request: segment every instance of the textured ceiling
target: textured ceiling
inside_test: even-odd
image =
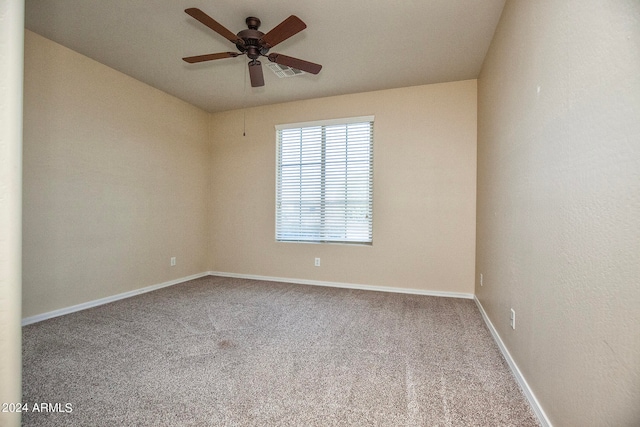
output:
[[[216,1],[188,0],[25,0],[26,28],[159,89],[211,112],[311,98],[477,78],[506,0],[417,0],[394,2],[386,0],[351,1],[337,0],[314,1],[256,0]],[[290,15],[295,14],[307,24],[306,29],[275,47],[272,51],[322,64],[322,71],[317,75],[306,74],[289,78],[279,78],[264,66],[265,87],[252,88],[245,80],[247,58],[243,56],[197,64],[186,64],[181,57],[236,50],[233,44],[183,12],[188,7],[198,7],[234,33],[246,29],[245,18],[254,15],[262,21],[260,30],[266,33]]]

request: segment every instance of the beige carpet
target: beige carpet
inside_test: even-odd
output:
[[[65,411],[69,402],[72,412],[28,412],[22,415],[25,426],[265,426],[539,426],[472,300],[385,293],[214,277],[208,277],[24,327],[23,336],[23,402],[52,403],[46,407]]]

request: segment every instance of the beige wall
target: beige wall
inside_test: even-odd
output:
[[[207,203],[209,188],[209,171],[208,114],[200,110],[33,33],[28,31],[25,36],[24,129],[24,255],[23,316],[26,317],[207,271]],[[170,267],[171,256],[177,257],[177,266]]]
[[[24,5],[22,1],[0,0],[0,190],[0,403],[21,402],[21,330],[20,326],[21,310],[21,208],[22,94],[23,65],[22,61]],[[0,412],[0,425],[8,427],[20,425],[20,414]]]
[[[247,110],[247,137],[242,136],[242,110],[209,115],[27,30],[25,52],[24,239],[24,318],[209,270],[235,273],[449,292],[473,293],[475,245],[476,81],[467,81],[304,101]],[[375,114],[374,246],[279,243],[274,242],[275,124]],[[169,257],[177,256],[178,266],[169,268]],[[323,259],[321,268],[312,266],[315,256]]]
[[[476,80],[465,81],[325,98],[246,109],[246,137],[243,137],[243,111],[233,111],[214,114],[211,120],[212,156],[212,185],[210,263],[213,270],[222,272],[450,292],[473,293],[475,245],[476,140]],[[374,217],[372,246],[329,244],[279,243],[275,239],[275,125],[374,114]],[[314,257],[321,257],[321,267],[314,267]]]
[[[640,426],[640,3],[636,0],[585,1],[546,1],[509,0],[507,4],[478,81],[478,199],[477,274],[483,273],[483,287],[476,283],[476,294],[554,426]],[[516,330],[509,328],[509,308],[516,310]]]

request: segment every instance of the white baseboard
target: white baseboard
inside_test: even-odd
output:
[[[489,318],[480,302],[476,296],[474,299],[485,322],[500,350],[514,375],[514,376],[542,426],[543,427],[552,427],[552,425],[521,372],[516,364]]]
[[[24,326],[67,314],[87,309],[134,296],[181,283],[210,275],[226,277],[230,277],[272,281],[310,285],[388,292],[447,297],[473,299],[474,295],[465,293],[449,292],[431,291],[407,288],[384,287],[380,286],[363,285],[347,283],[333,282],[299,279],[241,274],[213,271],[209,271],[134,290],[60,309],[28,317],[22,319],[21,324]]]
[[[166,287],[174,285],[209,275],[209,272],[206,272],[197,274],[138,289],[99,299],[60,309],[22,319],[21,325],[24,326],[52,318],[75,312],[98,306],[137,295],[149,292]]]
[[[338,282],[332,282],[302,279],[288,278],[264,276],[214,271],[210,271],[209,274],[215,276],[250,279],[290,283],[309,285],[363,290],[387,292],[422,295],[433,296],[459,298],[470,299],[474,299],[474,294],[424,290],[409,288],[403,288],[380,286],[366,285]]]

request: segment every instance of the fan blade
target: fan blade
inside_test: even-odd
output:
[[[210,54],[194,56],[182,58],[185,62],[192,63],[196,63],[214,60],[227,58],[236,57],[240,55],[239,53],[231,52],[222,52],[220,53]]]
[[[322,65],[310,62],[281,54],[276,53],[272,53],[267,56],[269,60],[278,64],[287,66],[313,74],[318,74],[322,67]]]
[[[224,37],[235,44],[243,45],[244,41],[235,34],[209,16],[198,8],[189,8],[185,10],[185,12],[203,24]]]
[[[259,87],[264,86],[264,78],[262,69],[261,62],[257,60],[253,60],[248,64],[250,77],[252,87]]]
[[[271,48],[306,28],[306,24],[295,15],[292,15],[262,37],[260,41],[266,48]]]

